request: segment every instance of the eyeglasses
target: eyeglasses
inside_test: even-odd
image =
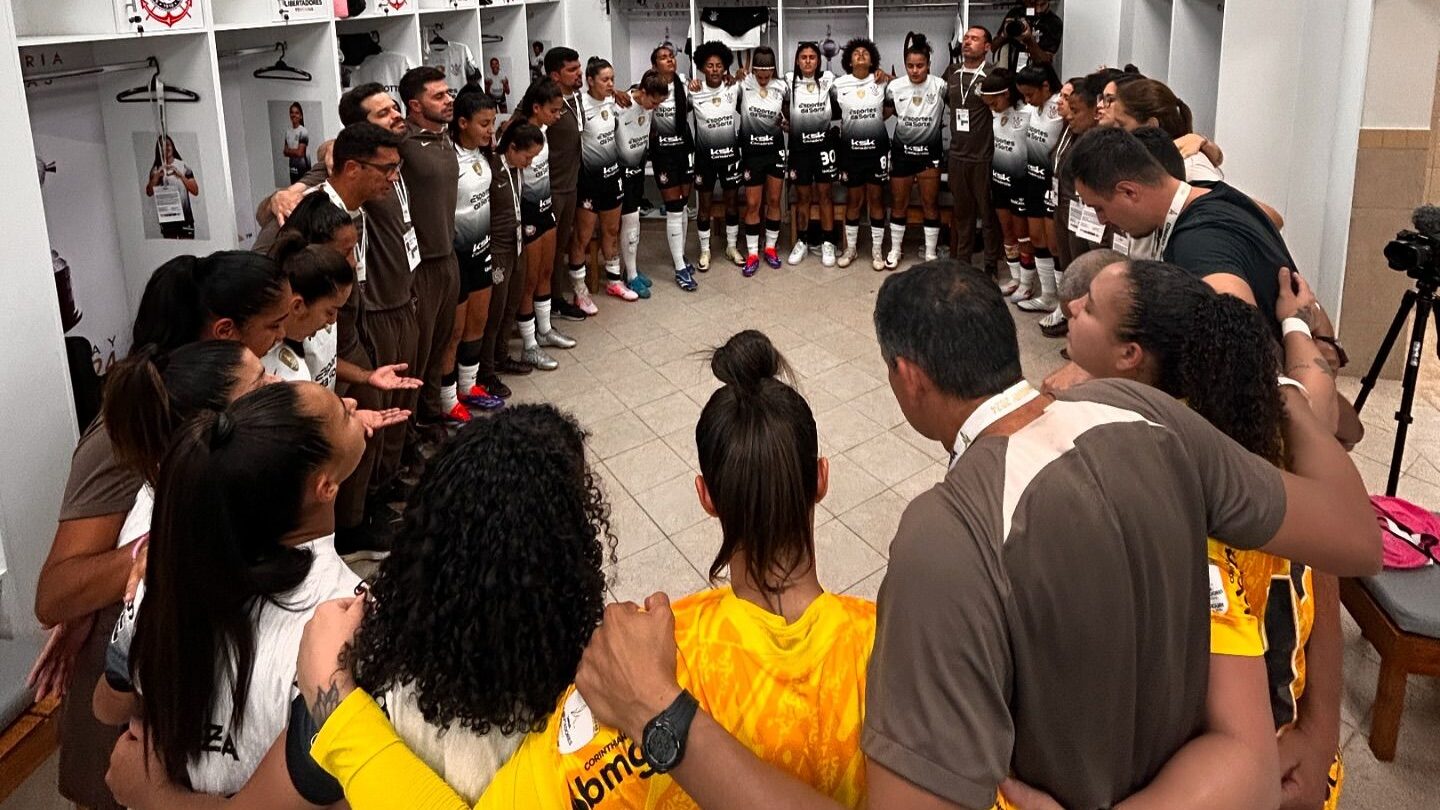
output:
[[[380,172],[384,175],[388,177],[398,173],[402,167],[404,162],[402,158],[394,163],[378,163],[362,160],[358,160],[359,163]]]

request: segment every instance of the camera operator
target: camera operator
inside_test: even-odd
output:
[[[1016,6],[1007,12],[991,45],[995,58],[995,64],[1008,68],[1012,73],[1032,62],[1053,63],[1061,45],[1063,26],[1061,18],[1051,10],[1051,0],[1026,0],[1023,4]]]

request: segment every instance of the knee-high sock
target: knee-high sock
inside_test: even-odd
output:
[[[889,228],[891,237],[891,251],[898,254],[901,253],[907,225],[904,219],[897,220],[892,218]]]
[[[738,239],[740,227],[739,215],[726,213],[725,224],[727,247],[738,247]]]
[[[937,254],[941,229],[939,219],[926,219],[923,224],[924,234],[924,243],[925,255],[933,255]]]
[[[882,251],[886,227],[885,219],[870,218],[870,230],[872,238],[871,246],[873,254],[878,254]]]
[[[781,224],[780,221],[767,219],[765,222],[765,248],[772,249],[777,246],[780,233]]]
[[[845,228],[846,244],[845,246],[847,250],[858,253],[859,222],[858,218],[853,221],[846,221]]]
[[[533,302],[535,313],[535,321],[536,329],[538,334],[548,334],[551,330],[551,299],[547,297],[545,298],[536,298]]]
[[[633,280],[638,272],[637,260],[638,256],[638,246],[640,235],[640,216],[638,210],[622,215],[620,241],[620,255],[624,269],[626,280]]]
[[[746,235],[747,256],[758,255],[759,250],[761,226],[758,222],[753,224],[747,223],[745,227]]]
[[[666,207],[666,237],[674,266],[677,271],[684,269],[686,265],[685,253],[686,229],[687,224],[683,201],[670,201],[665,203]]]

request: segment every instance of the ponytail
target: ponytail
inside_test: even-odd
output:
[[[903,55],[916,54],[924,56],[928,64],[932,56],[933,48],[929,43],[925,34],[918,32],[910,32],[905,36],[903,51]]]
[[[818,490],[818,439],[815,420],[806,400],[780,377],[794,378],[788,365],[764,333],[746,329],[712,352],[710,364],[714,374],[724,385],[710,396],[695,430],[701,473],[722,527],[723,543],[708,572],[712,581],[718,579],[737,551],[744,550],[747,575],[768,595],[781,593],[797,571],[804,572],[814,561],[813,511]]]
[[[354,269],[344,256],[323,244],[310,244],[298,235],[291,235],[276,243],[271,253],[279,263],[289,280],[292,292],[300,297],[309,306],[321,299],[338,295],[342,288],[353,285],[356,279]]]
[[[132,331],[132,346],[153,345],[162,354],[199,339],[206,326],[225,317],[242,326],[251,318],[275,304],[284,293],[286,280],[279,267],[267,257],[251,251],[216,251],[204,257],[185,255],[169,260],[157,268],[146,285]]]

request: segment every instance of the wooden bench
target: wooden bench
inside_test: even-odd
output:
[[[1406,607],[1425,612],[1440,612],[1440,567],[1427,566],[1421,569],[1383,572],[1376,577],[1340,580],[1341,601],[1361,629],[1363,637],[1373,645],[1381,660],[1369,738],[1370,747],[1377,760],[1389,762],[1395,757],[1408,675],[1440,676],[1440,637],[1415,631],[1423,628],[1433,633],[1434,616],[1407,615],[1387,608],[1385,600],[1412,593],[1419,595],[1406,600]],[[1434,741],[1416,741],[1428,745]]]

